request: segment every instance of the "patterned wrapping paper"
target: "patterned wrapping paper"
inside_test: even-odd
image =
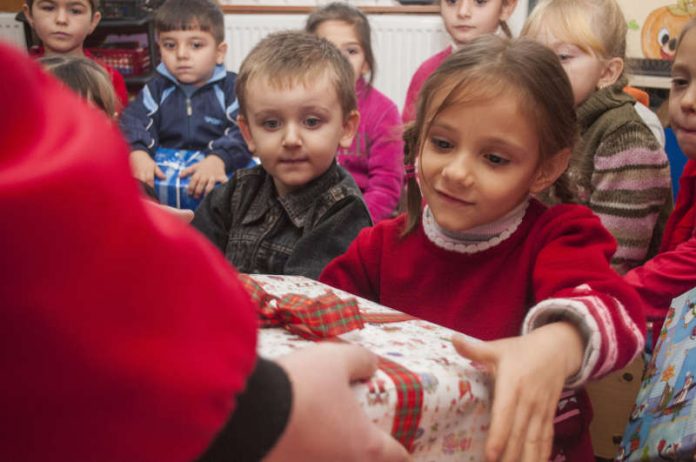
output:
[[[364,319],[364,328],[339,335],[340,340],[365,346],[380,357],[379,370],[370,380],[353,386],[357,398],[370,418],[384,430],[389,431],[411,451],[415,460],[426,462],[434,461],[483,461],[483,451],[490,420],[490,395],[491,383],[488,375],[473,366],[471,362],[459,356],[450,341],[454,331],[425,321],[414,318],[307,278],[296,276],[242,275],[243,281],[253,280],[271,298],[278,297],[291,304],[298,301],[290,294],[300,294],[305,300],[336,296],[345,306],[355,302]],[[265,328],[259,332],[259,354],[270,359],[313,344],[312,340],[303,339],[304,333],[293,333],[281,328]],[[332,317],[332,324],[340,325],[346,322]],[[410,320],[398,322],[392,321],[405,318]]]
[[[200,151],[190,150],[179,150],[167,148],[158,148],[155,155],[155,161],[157,165],[167,177],[161,180],[155,176],[154,188],[160,203],[181,209],[188,209],[195,210],[202,200],[202,197],[197,199],[187,193],[187,189],[191,177],[180,178],[180,174],[184,169],[197,163],[205,158],[204,154]]]
[[[159,147],[156,151],[155,158],[156,163],[166,176],[166,178],[162,180],[156,177],[154,181],[154,188],[160,203],[181,209],[188,209],[195,210],[200,204],[205,197],[198,198],[198,199],[188,194],[187,190],[191,177],[181,178],[180,175],[183,170],[203,160],[205,156],[202,151],[190,150],[179,150]],[[258,164],[254,157],[244,168],[252,168]],[[232,177],[234,172],[227,174],[228,178]],[[219,187],[221,183],[217,183],[215,187]]]
[[[647,366],[635,404],[630,416],[616,460],[621,461],[692,461],[696,460],[696,383],[694,379],[696,372],[696,288],[676,298],[672,302],[651,359]]]

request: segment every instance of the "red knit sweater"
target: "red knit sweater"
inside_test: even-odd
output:
[[[440,248],[431,242],[420,225],[405,238],[399,238],[406,218],[401,216],[362,231],[345,254],[329,263],[319,279],[323,282],[382,304],[484,340],[520,335],[525,318],[536,303],[555,298],[559,305],[577,305],[577,313],[590,319],[598,354],[596,362],[589,365],[585,375],[594,378],[624,366],[642,349],[644,326],[641,301],[636,292],[609,267],[609,260],[615,249],[615,241],[592,212],[582,206],[560,205],[549,209],[532,200],[522,222],[514,233],[495,247],[472,254],[457,253]],[[588,436],[584,435],[563,448],[569,460],[583,461],[592,454]],[[557,439],[567,436],[557,428]],[[581,412],[590,412],[583,402]]]

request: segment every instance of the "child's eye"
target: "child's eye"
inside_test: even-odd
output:
[[[571,59],[571,55],[563,53],[559,53],[558,56],[559,60],[562,62],[564,62],[570,59]]]
[[[688,85],[688,80],[682,77],[673,77],[671,81],[671,84],[672,88],[681,88],[687,85]]]
[[[458,0],[445,0],[445,3],[450,6],[452,6],[456,5]]]
[[[447,151],[453,148],[453,144],[451,143],[447,140],[443,138],[435,137],[431,137],[430,142],[434,149],[438,151]]]
[[[489,154],[484,155],[484,159],[485,157],[491,165],[492,164],[496,166],[500,166],[508,164],[510,161],[496,154],[491,153]]]
[[[172,42],[163,42],[161,46],[166,49],[168,50],[172,50],[175,48],[175,44]]]
[[[268,120],[264,120],[261,124],[265,129],[270,130],[274,130],[280,127],[280,123],[278,120],[274,119],[266,119]]]
[[[201,42],[193,42],[191,46],[192,46],[193,49],[198,49],[202,48],[204,44]]]
[[[54,5],[49,3],[43,3],[39,6],[40,10],[48,12],[54,10]]]
[[[359,54],[360,50],[356,48],[350,48],[346,50],[346,51],[348,55],[355,55]]]
[[[77,15],[81,15],[85,13],[85,9],[77,7],[76,7],[69,9],[70,14]]]
[[[316,128],[320,126],[321,122],[320,118],[314,117],[309,117],[305,119],[305,125],[309,128]]]
[[[485,5],[490,0],[475,0],[475,4],[479,6]]]

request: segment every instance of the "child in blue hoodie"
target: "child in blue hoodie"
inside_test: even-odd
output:
[[[188,194],[198,198],[212,190],[216,183],[226,183],[228,173],[249,164],[251,156],[236,123],[238,106],[234,90],[236,74],[226,71],[223,65],[227,45],[224,41],[224,16],[218,5],[211,0],[167,0],[155,13],[155,27],[162,61],[156,73],[122,115],[121,127],[131,147],[130,161],[134,177],[152,187],[155,177],[165,180],[165,174],[155,162],[155,153],[160,148],[202,151],[204,158],[181,171],[181,178],[189,177]]]

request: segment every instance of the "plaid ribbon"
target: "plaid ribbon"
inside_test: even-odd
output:
[[[368,313],[361,315],[355,298],[344,300],[329,291],[317,298],[313,299],[303,295],[287,294],[282,297],[277,297],[268,293],[249,275],[240,274],[239,278],[254,302],[258,305],[262,327],[282,327],[309,340],[322,340],[364,327],[364,322],[377,323],[399,322],[416,319],[412,316],[400,313]],[[423,390],[419,376],[398,363],[378,355],[378,367],[394,382],[397,395],[396,406],[391,433],[407,450],[411,451],[422,413],[423,399]]]
[[[253,301],[257,303],[262,327],[281,327],[308,340],[318,340],[331,338],[355,329],[361,329],[365,326],[355,298],[344,300],[329,291],[317,298],[311,298],[298,294],[288,294],[278,297],[268,294],[257,282],[247,275],[240,275],[243,284],[250,294]]]

